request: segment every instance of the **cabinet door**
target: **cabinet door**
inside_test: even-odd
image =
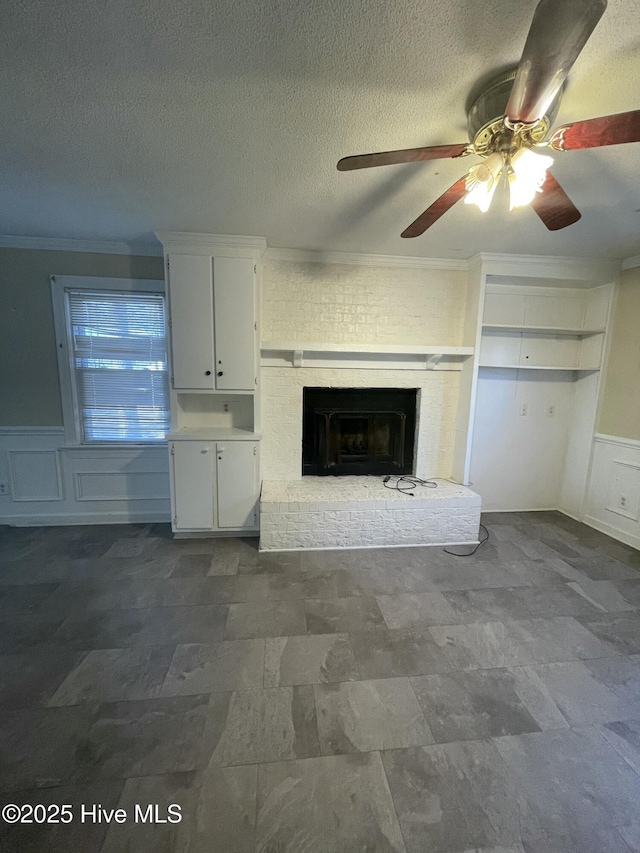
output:
[[[179,441],[171,444],[171,466],[173,485],[174,530],[211,530],[214,526],[214,460],[215,445],[202,441]]]
[[[174,254],[170,256],[169,277],[173,386],[177,389],[213,390],[215,377],[213,330],[213,305],[212,260],[210,256]]]
[[[255,390],[255,358],[256,344],[254,295],[255,291],[255,280],[254,263],[253,259],[217,257],[213,261],[215,346],[216,366],[216,388],[220,390]]]
[[[259,493],[259,458],[258,453],[259,443],[250,441],[227,441],[217,443],[217,468],[218,524],[219,528],[238,528],[254,529],[258,526],[257,515],[257,504]]]

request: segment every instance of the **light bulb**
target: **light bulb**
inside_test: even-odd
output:
[[[489,209],[497,184],[495,181],[490,184],[479,182],[468,192],[464,199],[464,204],[476,204],[481,211],[485,212]]]
[[[541,192],[546,176],[546,171],[553,163],[553,158],[536,153],[526,148],[521,148],[511,158],[509,174],[510,200],[510,209],[527,205],[534,199],[536,192]]]
[[[502,155],[498,153],[494,153],[483,162],[472,167],[469,172],[465,185],[467,193],[464,199],[465,204],[476,204],[482,212],[486,212],[490,206],[504,163]]]

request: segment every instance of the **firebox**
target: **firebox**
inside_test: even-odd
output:
[[[328,388],[306,387],[303,392],[303,475],[344,475],[407,474],[413,473],[416,420],[417,389],[375,388]]]

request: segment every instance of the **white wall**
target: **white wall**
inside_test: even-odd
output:
[[[472,489],[482,495],[483,511],[518,511],[559,508],[560,504],[564,462],[575,387],[570,371],[549,372],[492,368],[480,370],[477,394],[470,481]],[[547,411],[554,406],[554,414],[551,418]],[[520,413],[526,406],[526,416]]]
[[[64,431],[62,427],[21,428],[0,428],[0,524],[24,525],[170,521],[168,457],[166,443],[155,447],[64,447]]]

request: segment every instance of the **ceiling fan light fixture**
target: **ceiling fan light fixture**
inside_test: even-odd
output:
[[[465,204],[476,204],[482,212],[486,212],[489,208],[502,171],[504,166],[504,160],[502,154],[496,152],[489,156],[485,161],[472,167],[469,172],[466,182],[467,194],[464,199]]]
[[[541,192],[546,176],[547,169],[554,163],[553,158],[546,155],[539,154],[527,148],[521,148],[512,156],[508,174],[510,193],[510,210],[530,204],[533,200],[537,192]]]

